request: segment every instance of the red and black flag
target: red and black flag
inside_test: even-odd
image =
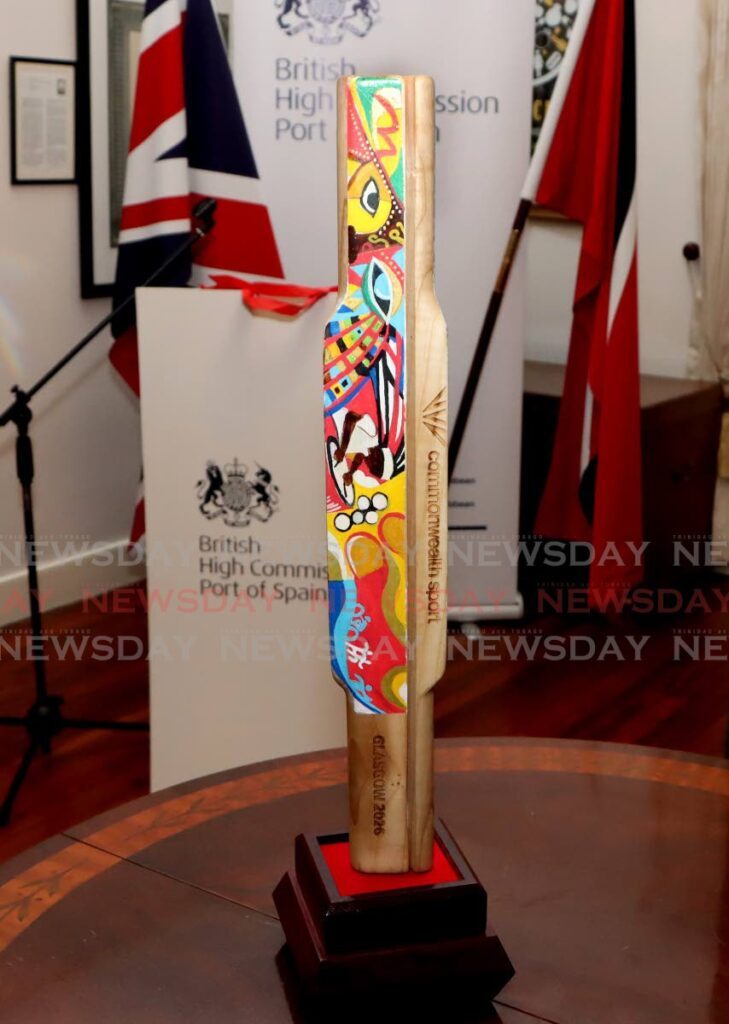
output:
[[[536,524],[537,531],[547,536],[592,542],[596,551],[589,581],[593,590],[633,585],[643,576],[634,551],[642,542],[642,524],[636,204],[636,60],[634,0],[582,0],[571,42],[569,67],[563,67],[547,121],[523,196],[584,225],[584,232],[574,303],[574,314],[563,397],[551,465]]]

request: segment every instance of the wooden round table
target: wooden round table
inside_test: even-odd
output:
[[[509,740],[448,740],[437,745],[437,807],[490,894],[490,915],[518,972],[488,1019],[506,1024],[534,1024],[534,1019],[569,1024],[718,1024],[729,1021],[729,762],[632,747],[578,742]],[[5,1024],[146,1022],[267,1024],[301,1020],[295,985],[290,977],[270,893],[291,860],[295,833],[340,830],[346,817],[345,760],[342,752],[328,752],[254,765],[163,791],[79,826],[0,868],[0,1018]]]

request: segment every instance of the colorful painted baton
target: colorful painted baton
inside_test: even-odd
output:
[[[434,97],[432,80],[421,75],[383,78],[352,77],[339,81],[338,112],[340,287],[336,313],[325,328],[324,379],[330,635],[333,676],[348,692],[350,847],[354,867],[371,873],[430,869],[433,846],[432,751],[432,691],[445,667],[446,611],[447,427],[446,330],[433,290]]]

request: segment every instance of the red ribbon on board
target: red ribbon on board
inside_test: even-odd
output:
[[[324,287],[305,286],[282,282],[251,281],[231,275],[212,275],[213,288],[241,291],[244,304],[252,312],[269,312],[293,318],[310,308],[327,295],[338,291],[338,286]]]

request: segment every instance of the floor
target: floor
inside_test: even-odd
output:
[[[449,639],[449,666],[436,692],[436,732],[438,736],[497,735],[568,737],[643,744],[717,756],[723,755],[729,705],[729,582],[705,581],[702,586],[661,593],[665,607],[624,616],[577,613],[566,616],[542,607],[517,624],[495,623],[471,636],[453,632]],[[68,717],[144,722],[149,710],[146,660],[137,656],[147,638],[143,587],[115,604],[113,595],[47,614],[48,633],[58,638],[46,664],[50,690],[63,696]],[[56,738],[52,755],[39,757],[33,764],[17,802],[11,825],[0,831],[0,861],[76,823],[148,792],[148,734],[68,730]],[[0,716],[22,715],[32,700],[32,669],[25,658],[26,628],[21,624],[0,632]],[[0,726],[0,786],[7,786],[25,747],[25,730]],[[101,637],[118,638],[123,656],[104,661],[92,657],[92,642]]]
[[[149,739],[148,734],[69,730],[56,737],[51,756],[39,756],[31,768],[19,796],[11,823],[0,831],[0,861],[77,822],[149,792]],[[142,603],[143,589],[139,587],[133,600],[127,599],[115,613],[111,596],[46,614],[46,632],[58,640],[46,664],[49,692],[62,695],[67,717],[137,721],[147,721],[149,709],[147,665],[143,659],[102,661],[92,656],[91,641],[96,637],[127,637],[125,655],[131,655],[146,638],[146,618]],[[0,632],[0,715],[23,715],[33,700],[33,668],[23,656],[27,624],[18,624]],[[6,787],[26,746],[25,729],[0,726],[0,786]]]

